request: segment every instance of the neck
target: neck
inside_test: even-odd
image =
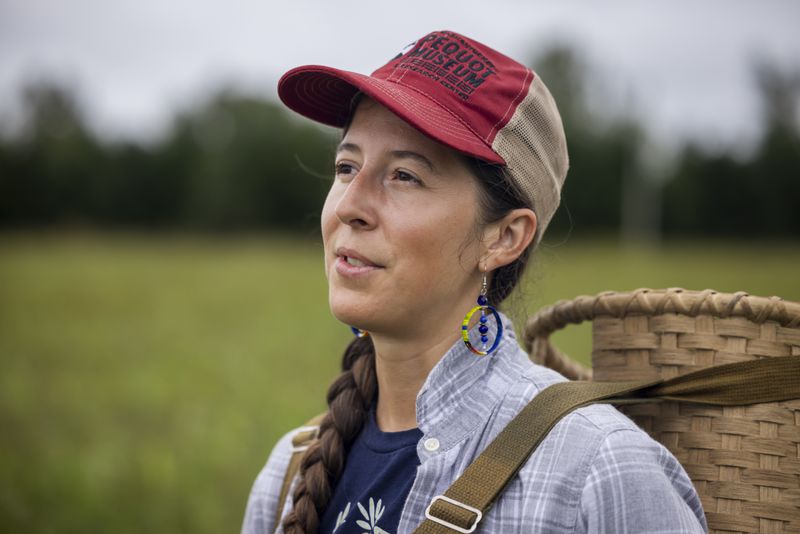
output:
[[[417,396],[429,373],[450,348],[460,337],[457,322],[444,331],[433,332],[423,337],[417,336],[413,339],[400,339],[378,334],[372,336],[375,347],[375,370],[378,381],[378,403],[376,415],[378,427],[385,432],[396,432],[417,427]]]

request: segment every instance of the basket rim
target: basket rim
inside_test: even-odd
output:
[[[699,315],[711,315],[722,318],[742,317],[759,324],[769,321],[774,321],[785,327],[794,328],[800,327],[800,303],[785,300],[777,296],[767,297],[753,296],[746,292],[725,293],[710,289],[698,291],[675,287],[663,289],[640,288],[630,291],[604,291],[593,296],[582,295],[570,300],[559,300],[554,304],[544,307],[528,318],[524,330],[523,343],[529,353],[535,339],[544,338],[570,324],[576,324],[602,316],[607,316],[620,318],[629,315],[645,315],[650,316],[674,313],[695,317]]]

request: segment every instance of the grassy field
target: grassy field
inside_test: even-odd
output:
[[[324,391],[335,373],[350,332],[329,315],[320,244],[267,236],[220,238],[0,234],[0,529],[4,532],[220,533],[238,531],[248,490],[276,438],[323,408]],[[709,288],[800,300],[799,243],[770,244],[699,242],[668,245],[658,249],[621,248],[609,240],[573,241],[543,247],[530,271],[522,296],[511,303],[511,313],[519,320],[544,305],[583,294],[648,287]],[[587,325],[560,332],[554,339],[563,350],[586,361],[591,347]]]

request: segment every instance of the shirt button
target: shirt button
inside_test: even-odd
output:
[[[439,449],[440,445],[439,440],[435,438],[427,438],[429,439],[425,440],[424,445],[425,449],[430,452],[435,452]]]

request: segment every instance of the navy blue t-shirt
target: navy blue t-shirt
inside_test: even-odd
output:
[[[352,445],[346,461],[345,468],[321,521],[319,532],[325,534],[333,533],[340,534],[395,534],[403,507],[414,480],[419,462],[415,446],[424,434],[417,428],[398,432],[382,432],[377,426],[374,405],[363,429]]]

